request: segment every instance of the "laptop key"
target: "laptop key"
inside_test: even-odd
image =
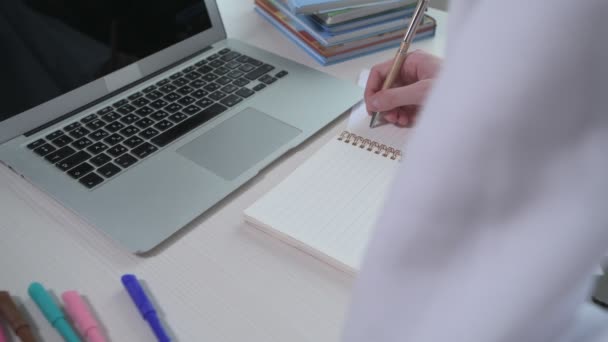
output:
[[[253,86],[253,90],[258,91],[260,91],[266,87],[266,85],[262,83],[259,84],[254,87]]]
[[[166,107],[165,108],[166,111],[170,113],[174,113],[183,108],[184,107],[177,103],[172,103]]]
[[[182,68],[182,72],[187,75],[188,73],[192,72],[195,68],[196,67],[192,65],[187,67],[183,69]]]
[[[120,119],[121,122],[128,125],[133,123],[139,120],[140,118],[140,117],[134,114],[130,114]],[[150,113],[154,112],[150,109],[149,112]]]
[[[132,155],[127,153],[115,159],[114,162],[123,168],[127,168],[136,163],[137,162],[137,158],[133,157]]]
[[[154,101],[162,97],[163,95],[163,93],[159,91],[154,91],[150,93],[149,93],[145,96],[146,98],[152,101]]]
[[[55,163],[75,153],[77,151],[68,146],[66,146],[56,151],[49,154],[45,157],[46,160],[54,164]]]
[[[162,110],[160,110],[154,113],[155,114],[150,115],[150,118],[155,119],[153,120],[159,121],[165,118],[169,115],[168,113]]]
[[[229,53],[231,50],[229,48],[225,48],[221,50],[218,53],[218,54],[223,55]]]
[[[128,151],[128,149],[124,146],[120,144],[118,144],[114,146],[107,150],[107,153],[114,157],[117,157]]]
[[[231,69],[235,69],[241,66],[242,64],[237,61],[233,60],[225,64],[224,67]]]
[[[108,149],[108,146],[102,142],[96,142],[96,143],[88,147],[87,146],[87,151],[91,153],[96,154],[100,153]]]
[[[204,89],[210,92],[211,92],[215,91],[221,87],[219,84],[215,83],[210,83],[203,87],[203,89]]]
[[[279,72],[275,75],[275,77],[280,78],[281,78],[287,75],[288,73],[287,71],[283,70]]]
[[[94,132],[89,135],[90,138],[96,141],[98,141],[108,136],[109,134],[107,131],[100,129]]]
[[[113,133],[118,131],[124,128],[126,126],[120,122],[116,121],[114,121],[106,126],[105,129]]]
[[[150,104],[150,106],[156,109],[160,109],[167,105],[169,103],[161,99],[158,99]]]
[[[204,75],[202,78],[204,81],[211,82],[217,79],[219,76],[215,74],[211,73]]]
[[[236,70],[234,70],[230,72],[229,71],[228,76],[234,79],[237,79],[244,75],[244,72]]]
[[[165,85],[169,83],[170,81],[170,79],[166,78],[156,83],[156,85],[160,87]]]
[[[264,75],[264,76],[260,78],[260,81],[264,82],[262,83],[270,84],[274,83],[277,79],[273,77],[268,75]]]
[[[242,78],[239,78],[232,83],[237,86],[242,87],[250,83],[250,81],[246,79]]]
[[[225,85],[231,83],[232,81],[232,79],[228,77],[224,76],[218,78],[215,82],[221,85]]]
[[[71,169],[67,172],[72,178],[77,179],[94,170],[94,167],[88,163],[85,162]]]
[[[176,101],[182,97],[182,96],[174,92],[165,96],[163,99],[169,102],[173,102]]]
[[[135,134],[139,133],[140,129],[134,126],[128,126],[120,131],[119,133],[126,137],[129,137]]]
[[[137,92],[133,94],[128,97],[129,100],[133,101],[137,99],[142,97],[143,94],[141,92]]]
[[[200,67],[207,63],[207,61],[206,60],[202,60],[198,62],[194,65],[197,67]]]
[[[238,70],[245,72],[249,72],[255,69],[256,68],[252,65],[248,64],[245,64],[238,68]]]
[[[114,112],[112,112],[102,117],[102,121],[103,120],[107,122],[111,122],[116,120],[121,117],[120,116],[120,115]]]
[[[185,85],[177,90],[177,92],[183,95],[186,95],[194,91],[194,88],[191,87],[187,85]]]
[[[195,80],[201,77],[202,75],[200,73],[196,72],[193,71],[186,75],[185,77],[191,80]]]
[[[98,167],[103,165],[110,161],[112,158],[105,154],[106,153],[102,153],[90,159],[89,161],[96,166],[98,166]]]
[[[83,127],[79,127],[81,128],[77,128],[69,132],[69,135],[76,139],[78,139],[90,133],[91,132],[87,129]]]
[[[87,127],[91,129],[98,129],[106,125],[106,122],[103,121],[99,119],[96,119],[86,124]]]
[[[212,68],[207,65],[205,65],[197,69],[197,73],[198,72],[203,75],[208,74],[213,71],[213,68]]]
[[[93,142],[85,137],[82,138],[73,143],[72,142],[72,146],[78,149],[83,149],[87,147],[92,144],[93,144]]]
[[[172,81],[173,80],[180,78],[183,74],[184,73],[178,72],[173,74],[169,77]]]
[[[147,128],[156,122],[149,118],[143,118],[135,123],[136,126],[143,129],[143,128]]]
[[[112,105],[114,108],[118,108],[122,106],[127,104],[128,102],[128,100],[124,99],[121,100],[116,102]]]
[[[225,63],[222,61],[218,59],[214,60],[207,64],[213,68],[217,68],[223,66]]]
[[[192,87],[196,89],[197,89],[205,85],[206,83],[206,82],[200,79],[198,79],[188,84]]]
[[[186,96],[177,101],[180,104],[184,106],[187,106],[197,101],[195,100],[197,99],[193,99],[195,98],[188,96]]]
[[[167,84],[160,88],[159,88],[161,92],[166,93],[164,94],[170,93],[178,88],[171,84]]]
[[[98,169],[97,168],[97,172],[106,178],[110,178],[117,174],[121,171],[120,167],[119,167],[114,164],[110,162],[103,166]]]
[[[225,93],[231,93],[239,89],[237,86],[230,84],[229,84],[219,89]]]
[[[189,115],[193,115],[200,111],[200,108],[194,105],[187,106],[189,107],[184,108],[182,112]]]
[[[181,123],[170,129],[151,139],[152,143],[157,145],[163,147],[187,133],[195,129],[204,123],[225,111],[228,108],[218,103],[215,103],[206,109],[191,117]]]
[[[234,94],[232,94],[219,101],[223,104],[229,107],[231,107],[237,104],[242,101],[242,98]]]
[[[118,134],[115,133],[109,136],[104,139],[104,142],[112,146],[123,141],[125,138]]]
[[[57,167],[63,171],[66,171],[82,163],[92,157],[91,156],[90,154],[82,150],[72,155],[57,163],[56,164]]]
[[[95,173],[89,173],[89,174],[83,177],[78,181],[85,186],[90,189],[95,187],[103,182],[103,178],[98,175]]]
[[[141,137],[137,136],[133,136],[124,141],[124,145],[129,146],[127,147],[133,148],[144,142],[144,141]]]
[[[144,94],[145,93],[149,93],[157,89],[158,88],[154,85],[151,85],[142,90]]]
[[[74,122],[68,125],[63,128],[66,131],[70,131],[82,126],[80,122]]]
[[[226,62],[230,61],[240,56],[241,54],[237,52],[232,51],[228,53],[221,57],[221,61],[222,60]]]
[[[140,117],[135,117],[136,121],[137,120],[141,117],[144,117],[149,115],[154,112],[154,109],[151,108],[146,106],[139,109],[134,113]],[[122,117],[124,118],[120,120],[125,123],[131,123],[124,120],[126,120],[125,118],[127,117]]]
[[[138,108],[142,107],[146,105],[151,101],[145,98],[140,98],[136,100],[131,102],[131,104]]]
[[[86,124],[98,118],[99,117],[95,114],[91,114],[81,119],[81,123],[84,124]]]
[[[183,78],[179,78],[172,82],[172,84],[178,87],[181,87],[187,84],[188,84],[189,81],[187,79]]]
[[[75,140],[74,139],[66,135],[62,135],[52,141],[53,144],[58,147],[62,147],[71,143]]]
[[[204,98],[196,102],[196,105],[202,108],[205,108],[209,106],[214,103],[213,101],[207,98]]]
[[[254,94],[255,92],[247,88],[242,88],[237,91],[234,93],[244,98],[246,98]]]
[[[198,90],[190,94],[192,96],[198,99],[205,97],[208,93],[207,91],[200,89],[198,89]]]
[[[27,148],[32,150],[42,145],[46,142],[44,139],[39,139],[27,145]]]
[[[189,117],[187,115],[181,112],[178,112],[170,116],[167,118],[175,123],[178,123],[184,120]]]
[[[63,135],[63,131],[59,130],[57,130],[51,133],[46,136],[46,139],[51,140],[52,140],[62,135]]]
[[[141,159],[142,159],[148,156],[158,150],[158,148],[150,143],[147,142],[133,149],[131,152],[132,153]]]
[[[215,54],[214,54],[208,57],[207,60],[210,61],[214,60],[220,57],[220,55],[221,54],[217,53]]]
[[[173,124],[173,123],[167,120],[163,120],[154,125],[155,128],[162,131],[166,130],[174,125]]]
[[[225,97],[228,94],[223,93],[223,92],[218,90],[218,91],[215,92],[209,95],[209,98],[214,99],[212,100],[218,101]]]
[[[223,67],[219,67],[215,69],[214,72],[215,73],[219,75],[223,75],[227,74],[230,70],[230,69]]]
[[[150,139],[160,133],[159,131],[153,128],[147,128],[141,133],[140,134],[141,137],[145,139]]]
[[[110,113],[113,109],[113,108],[109,106],[107,107],[106,107],[98,111],[97,114],[102,115],[104,115]]]
[[[44,144],[40,146],[35,149],[34,150],[35,153],[41,156],[44,156],[57,150],[56,149],[54,146],[53,146],[47,143]]]
[[[121,107],[117,110],[118,112],[124,115],[128,114],[132,112],[137,109],[135,107],[129,104],[128,104]]]
[[[274,69],[274,67],[268,64],[265,64],[246,74],[245,77],[246,78],[250,80],[254,80]]]

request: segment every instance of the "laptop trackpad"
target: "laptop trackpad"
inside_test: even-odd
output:
[[[219,176],[227,180],[233,180],[257,163],[273,153],[300,134],[300,130],[253,108],[247,108],[233,116],[177,150],[178,153]]]

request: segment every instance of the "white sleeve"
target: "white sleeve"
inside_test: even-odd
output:
[[[343,334],[343,342],[441,342],[482,342],[607,341],[608,335],[602,335],[601,326],[582,337],[572,337],[580,324],[579,309],[589,295],[591,275],[608,249],[608,110],[608,48],[604,41],[608,33],[608,2],[604,0],[503,1],[479,0],[472,6],[465,25],[460,25],[457,40],[449,47],[444,67],[422,113],[378,222],[354,290],[353,300]]]

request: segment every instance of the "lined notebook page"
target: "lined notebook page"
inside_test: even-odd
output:
[[[347,272],[356,272],[359,267],[366,245],[396,168],[399,162],[390,158],[361,147],[352,145],[352,141],[339,140],[338,136],[330,141],[282,182],[245,211],[245,219],[257,227],[300,249],[305,251]],[[406,130],[389,125],[369,130],[369,118],[364,107],[359,106],[352,112],[347,129],[357,134],[394,147],[401,148],[406,136]]]

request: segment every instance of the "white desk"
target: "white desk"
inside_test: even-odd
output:
[[[159,306],[163,318],[177,341],[238,341],[261,342],[336,341],[339,337],[353,279],[323,263],[243,223],[242,211],[282,179],[341,129],[343,122],[326,129],[302,147],[282,159],[230,197],[218,208],[202,216],[164,245],[153,255],[143,258],[130,254],[36,189],[4,168],[0,166],[0,289],[9,290],[26,309],[35,328],[45,341],[61,341],[59,335],[52,329],[27,295],[27,285],[37,279],[58,296],[65,290],[76,289],[85,295],[103,324],[106,334],[113,341],[153,341],[153,335],[132,304],[119,281],[123,273],[135,273],[147,283],[150,293]],[[252,0],[220,0],[219,4],[229,37],[237,38],[355,83],[359,70],[392,57],[394,50],[387,51],[329,67],[322,67],[255,13]],[[447,13],[431,10],[439,25],[437,38],[414,45],[442,56],[444,43]]]

